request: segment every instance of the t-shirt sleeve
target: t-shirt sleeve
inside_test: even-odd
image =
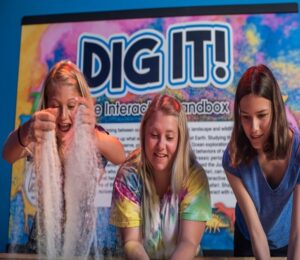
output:
[[[209,188],[208,181],[206,174],[203,168],[199,165],[195,165],[192,169],[189,177],[185,183],[182,190],[180,194],[180,218],[184,220],[202,221],[206,221],[210,219],[212,214],[211,201]]]
[[[300,185],[300,145],[299,145],[296,156],[296,161],[298,165],[297,169],[296,173],[297,171],[297,185]]]
[[[291,160],[293,159],[295,164],[298,166],[294,168],[298,170],[296,172],[297,174],[297,185],[299,185],[300,183],[300,139],[299,141],[300,137],[299,134],[296,130],[292,130],[294,131],[294,141],[296,144],[295,157],[290,159]]]
[[[298,164],[299,166],[297,172],[297,185],[300,185],[300,155],[299,157],[300,154],[298,156]],[[299,152],[300,153],[300,149]]]
[[[118,227],[136,227],[141,226],[141,209],[142,187],[140,177],[137,173],[137,169],[136,164],[131,161],[132,160],[127,161],[120,167],[114,182],[113,192],[112,197],[112,202],[110,214],[110,223]]]
[[[235,176],[240,178],[240,172],[238,167],[234,167],[231,165],[231,161],[229,153],[228,146],[227,146],[223,154],[222,165],[225,171],[231,174],[235,175]]]

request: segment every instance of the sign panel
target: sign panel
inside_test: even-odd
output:
[[[203,250],[211,251],[231,251],[233,247],[233,225],[235,218],[234,209],[236,201],[222,167],[222,154],[229,140],[232,128],[234,92],[239,78],[248,67],[256,64],[263,63],[270,67],[277,78],[285,99],[286,109],[290,123],[297,128],[300,120],[300,59],[299,47],[300,37],[298,8],[295,4],[275,5],[268,5],[182,8],[103,13],[65,15],[59,16],[25,17],[23,21],[20,58],[16,117],[15,122],[16,126],[25,122],[36,111],[44,79],[50,68],[57,62],[63,59],[68,59],[76,63],[83,72],[89,84],[91,93],[96,99],[95,110],[98,122],[108,131],[120,139],[128,153],[139,146],[139,122],[153,96],[158,93],[168,93],[177,97],[184,107],[188,117],[191,143],[199,161],[206,171],[209,181],[214,216],[208,223],[201,245]],[[14,164],[12,181],[9,243],[17,249],[25,246],[36,209],[36,201],[34,187],[35,176],[30,171],[24,172],[25,160]],[[97,201],[98,213],[97,230],[99,249],[107,253],[118,254],[119,246],[115,228],[108,224],[112,187],[118,167],[109,163],[106,168],[106,172],[97,190]]]

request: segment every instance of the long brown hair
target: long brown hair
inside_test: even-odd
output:
[[[271,102],[272,110],[272,119],[270,135],[264,147],[264,151],[269,159],[283,159],[286,155],[289,145],[288,129],[289,129],[283,101],[279,86],[272,72],[266,65],[260,64],[260,65],[249,67],[239,80],[236,91],[234,106],[234,125],[229,147],[230,155],[233,165],[236,165],[240,163],[249,163],[256,154],[256,150],[252,146],[247,137],[243,129],[240,118],[240,101],[245,96],[251,94],[267,99]]]

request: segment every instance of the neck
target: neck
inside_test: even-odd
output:
[[[166,172],[162,173],[154,174],[154,181],[157,194],[159,197],[163,197],[163,196],[169,189],[169,188],[171,181],[171,172]]]

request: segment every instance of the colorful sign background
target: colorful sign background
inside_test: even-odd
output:
[[[89,35],[93,37],[110,51],[112,39],[121,39],[127,49],[134,41],[136,34],[141,39],[150,32],[161,37],[162,45],[157,52],[147,50],[135,60],[136,70],[141,72],[143,58],[160,53],[164,56],[164,62],[161,68],[164,78],[163,84],[159,84],[155,87],[144,84],[134,84],[124,76],[121,86],[125,91],[121,94],[115,96],[104,91],[95,94],[97,121],[123,142],[128,153],[138,145],[138,132],[139,122],[149,100],[158,92],[165,92],[176,96],[186,106],[188,117],[192,144],[199,160],[207,172],[210,184],[214,213],[213,219],[209,222],[201,244],[204,250],[233,250],[234,197],[221,166],[222,153],[229,139],[232,123],[232,109],[235,87],[240,76],[250,66],[260,63],[268,64],[277,78],[285,99],[288,117],[292,125],[298,129],[300,118],[300,80],[299,17],[298,13],[277,13],[268,12],[249,14],[175,16],[173,12],[170,16],[154,18],[133,18],[105,20],[100,16],[99,20],[87,21],[22,24],[22,33],[19,72],[16,117],[15,122],[16,126],[24,122],[36,111],[43,80],[51,67],[59,60],[68,59],[78,64],[82,69],[84,65],[81,47],[82,37]],[[171,55],[173,46],[168,45],[170,28],[179,28],[179,33],[194,28],[209,28],[221,24],[230,29],[226,43],[228,48],[227,63],[223,64],[228,71],[233,73],[226,83],[216,86],[217,80],[213,80],[214,73],[206,71],[208,79],[192,77],[197,46],[192,44],[184,46],[186,56],[183,65],[186,78],[177,84],[170,80]],[[33,183],[34,176],[24,173],[25,160],[14,164],[12,180],[11,195],[9,241],[11,245],[25,245],[35,212]],[[107,175],[99,186],[98,197],[98,225],[97,229],[99,248],[106,252],[120,252],[115,227],[108,225],[111,186],[118,167],[109,164],[106,169]],[[206,48],[203,48],[205,67],[213,71],[212,66],[216,64],[213,59],[213,51],[219,41],[215,39],[207,42]],[[96,57],[91,67],[95,73],[102,69],[101,62]],[[104,84],[108,90],[109,84],[107,80]],[[122,113],[120,106],[127,112]]]

